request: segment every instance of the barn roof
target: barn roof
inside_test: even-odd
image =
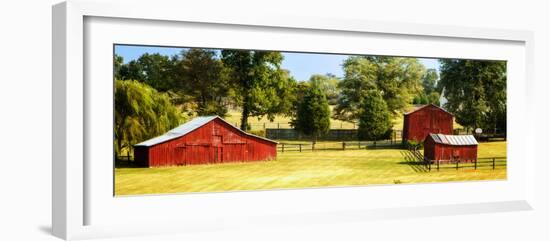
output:
[[[441,107],[433,104],[429,104],[421,106],[415,108],[412,110],[408,112],[404,113],[404,115],[408,115],[416,112],[427,107],[432,106],[433,106],[443,111],[444,112],[454,116],[454,115]]]
[[[471,135],[454,135],[434,134],[429,134],[430,136],[436,143],[450,145],[478,145],[478,143],[475,138]]]
[[[202,117],[197,117],[169,131],[164,134],[145,141],[137,144],[134,146],[153,146],[185,135],[216,119],[219,119],[232,127],[242,133],[246,135],[265,140],[270,142],[277,143],[277,142],[266,138],[248,133],[241,130],[235,127],[226,121],[222,118],[218,116],[200,116]]]

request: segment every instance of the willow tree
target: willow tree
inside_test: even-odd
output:
[[[283,60],[283,56],[280,52],[268,51],[228,50],[222,50],[222,61],[226,67],[230,70],[230,77],[233,83],[236,101],[241,108],[241,121],[240,128],[247,131],[250,127],[248,121],[248,117],[259,117],[266,116],[272,122],[277,114],[286,114],[290,113],[293,101],[293,89],[296,85],[296,81],[290,77],[288,72],[280,67]]]
[[[151,87],[143,83],[132,80],[115,80],[115,120],[114,124],[115,144],[115,153],[119,156],[124,148],[129,152],[133,145],[148,139],[162,134],[175,127],[180,124],[180,114],[177,108],[171,102],[166,94],[158,92]]]

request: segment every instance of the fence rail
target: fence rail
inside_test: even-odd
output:
[[[348,141],[338,142],[302,143],[290,143],[282,142],[277,145],[277,152],[290,152],[295,151],[299,152],[308,151],[334,150],[357,150],[362,149],[385,148],[399,148],[403,146],[400,142],[396,142],[389,140],[384,140],[382,141]]]
[[[507,166],[507,157],[499,157],[479,158],[472,160],[455,159],[450,161],[442,162],[438,160],[427,160],[422,157],[420,160],[424,165],[429,172],[433,169],[437,171],[444,169],[455,169],[457,170],[465,168],[471,168],[475,170],[482,168],[490,168],[494,170],[497,168],[495,167]]]
[[[281,140],[311,140],[311,136],[304,135],[294,129],[290,128],[282,128],[278,129],[270,128],[265,129],[265,136],[270,139]],[[330,129],[328,132],[318,137],[318,140],[323,141],[358,141],[358,129]],[[402,143],[402,135],[401,130],[394,130],[391,134],[386,141],[398,143]]]

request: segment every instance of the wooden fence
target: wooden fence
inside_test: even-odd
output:
[[[425,159],[419,151],[410,151],[411,155],[419,162],[423,165],[427,171],[432,171],[432,169],[438,171],[442,169],[457,169],[455,170],[470,168],[476,170],[482,168],[489,168],[494,170],[498,167],[503,166],[507,166],[507,157],[499,157],[477,158],[475,161],[456,159],[444,162],[436,160],[429,160]]]
[[[270,139],[281,140],[311,140],[311,137],[300,133],[294,129],[290,128],[266,128],[265,133],[266,137]],[[327,133],[320,136],[317,140],[324,141],[358,141],[357,129],[330,129]],[[396,142],[401,142],[402,135],[401,134],[401,130],[394,130],[388,139],[389,141]]]
[[[353,141],[331,142],[307,143],[288,143],[282,142],[277,145],[277,152],[290,152],[295,151],[299,152],[308,151],[335,150],[355,150],[362,149],[385,148],[401,148],[403,143],[390,140],[383,140],[381,141]]]

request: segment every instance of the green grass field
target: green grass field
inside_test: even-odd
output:
[[[406,183],[421,183],[455,181],[492,180],[506,179],[506,167],[500,166],[494,170],[490,167],[482,167],[477,170],[470,168],[465,168],[457,170],[449,169],[428,172],[404,160],[406,150],[394,149],[379,149],[367,150],[361,150],[331,151],[279,152],[277,160],[260,162],[186,166],[161,168],[115,168],[115,195],[124,195],[194,192],[212,192],[227,191],[317,187]],[[479,158],[490,157],[506,157],[506,142],[480,143],[478,154]]]

